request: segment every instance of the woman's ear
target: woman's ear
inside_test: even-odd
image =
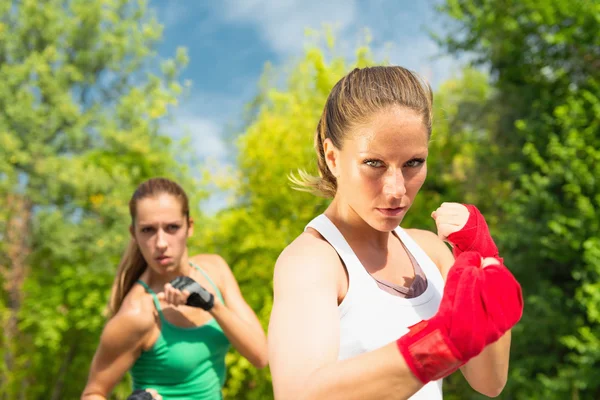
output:
[[[332,175],[337,178],[339,175],[339,149],[337,149],[333,143],[330,138],[326,138],[323,144],[324,155],[325,161]]]

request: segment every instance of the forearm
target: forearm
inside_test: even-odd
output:
[[[347,360],[342,361],[320,368],[310,375],[308,382],[302,385],[296,400],[327,399],[331,400],[372,399],[407,399],[419,390],[423,385],[411,372],[399,351],[395,342],[384,347]]]
[[[487,346],[482,353],[472,359],[463,366],[461,370],[465,378],[473,389],[483,394],[491,397],[495,397],[499,395],[503,389],[507,381],[510,353],[511,335],[511,331],[507,331],[498,341]]]
[[[239,353],[251,362],[255,367],[260,368],[264,367],[268,364],[267,355],[267,348],[265,335],[261,326],[257,326],[244,320],[220,301],[216,301],[210,312],[219,324],[232,345],[237,349]]]

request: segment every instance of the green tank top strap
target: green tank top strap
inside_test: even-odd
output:
[[[163,316],[161,308],[160,303],[156,294],[146,283],[140,280],[137,280],[137,283],[141,284],[145,289],[147,293],[151,294],[152,298],[153,296],[153,301],[156,308],[161,317],[163,317]]]
[[[188,262],[205,277],[213,287],[220,300],[224,303],[224,300],[222,295],[221,292],[217,286],[207,273],[194,263],[190,261]]]

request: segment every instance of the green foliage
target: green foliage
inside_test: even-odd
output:
[[[600,363],[600,333],[598,283],[600,276],[598,208],[600,204],[600,189],[598,185],[600,146],[600,3],[592,1],[534,1],[448,0],[441,10],[455,19],[457,31],[449,34],[444,42],[451,52],[471,52],[491,69],[498,95],[493,102],[496,106],[497,122],[490,133],[502,152],[488,158],[488,164],[512,180],[513,192],[502,205],[503,215],[499,238],[507,260],[522,282],[526,299],[525,315],[514,336],[514,354],[522,355],[513,358],[507,396],[522,399],[594,399],[600,397],[600,383],[595,379]]]
[[[104,321],[103,312],[119,258],[128,239],[128,201],[135,186],[151,176],[162,175],[177,179],[190,189],[192,199],[197,202],[198,194],[184,169],[172,160],[177,145],[161,133],[161,125],[182,89],[178,83],[178,72],[186,62],[185,52],[180,49],[175,60],[164,61],[160,71],[152,71],[156,63],[153,47],[161,36],[161,26],[147,13],[145,1],[106,0],[38,1],[25,0],[17,5],[8,1],[0,2],[0,127],[0,260],[1,271],[0,314],[4,330],[0,368],[0,399],[78,398],[85,384],[89,367]],[[116,391],[122,394],[130,390],[126,384]]]

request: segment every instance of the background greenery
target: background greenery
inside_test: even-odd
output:
[[[366,40],[351,60],[338,55],[333,37],[326,34],[285,72],[266,67],[254,102],[248,105],[246,126],[231,139],[238,150],[235,171],[210,177],[183,143],[174,141],[163,131],[179,98],[186,93],[178,74],[188,61],[184,49],[178,49],[170,60],[157,60],[155,49],[162,28],[142,3],[122,0],[46,0],[43,8],[34,0],[23,0],[16,6],[5,0],[0,1],[0,296],[0,399],[75,399],[80,395],[101,330],[110,283],[127,239],[127,201],[138,182],[155,175],[169,176],[182,182],[196,205],[207,196],[207,182],[217,183],[234,197],[233,205],[210,217],[195,209],[197,232],[190,244],[195,252],[219,252],[231,265],[247,298],[266,328],[272,301],[271,270],[280,251],[299,234],[307,222],[326,207],[327,201],[291,189],[286,176],[300,167],[315,172],[312,135],[327,95],[334,83],[353,67],[384,63],[372,57]],[[468,56],[474,64],[440,86],[435,95],[435,122],[430,154],[428,180],[403,226],[435,229],[429,213],[443,201],[473,202],[485,213],[507,263],[523,284],[526,301],[524,320],[514,329],[510,379],[501,399],[600,399],[600,236],[600,185],[600,3],[593,0],[447,0],[438,9],[450,22],[449,34],[438,39],[448,53]],[[269,370],[257,371],[233,351],[228,355],[229,373],[225,391],[228,399],[272,399]],[[480,399],[458,373],[445,384],[447,399]],[[123,400],[130,388],[126,377],[112,395]]]

